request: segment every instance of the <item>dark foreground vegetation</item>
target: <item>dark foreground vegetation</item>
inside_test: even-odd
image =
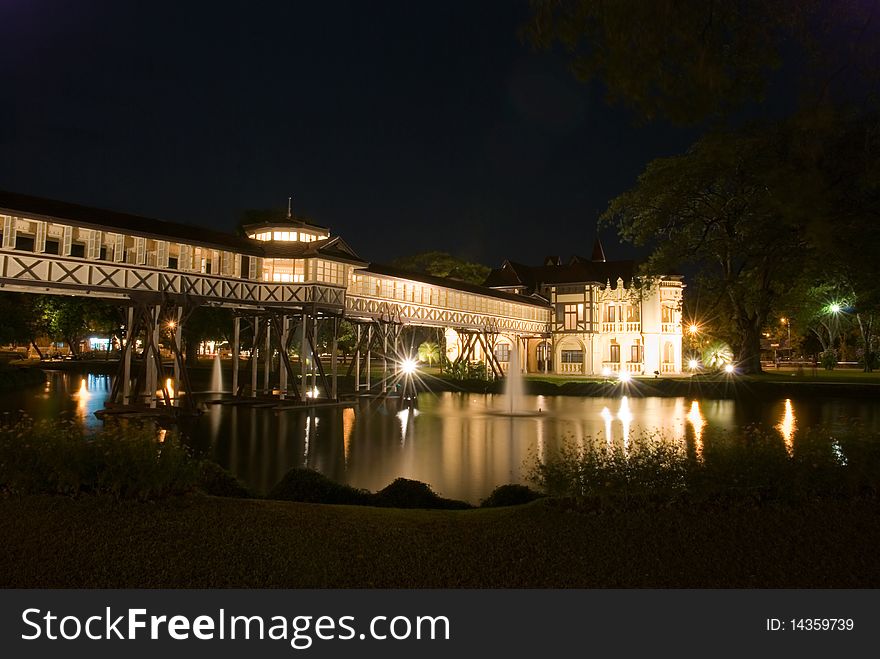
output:
[[[196,461],[173,439],[158,444],[148,429],[117,427],[86,440],[74,426],[25,424],[0,430],[0,587],[880,587],[878,482],[880,443],[868,436],[804,438],[793,451],[759,430],[706,442],[699,452],[647,437],[632,443],[633,448],[573,445],[547,462],[532,464],[530,479],[554,496],[541,498],[524,486],[501,486],[478,509],[454,510],[468,505],[440,498],[422,483],[400,479],[375,494],[337,484],[314,472],[293,469],[269,495],[288,501],[253,499],[244,486],[215,464]]]
[[[40,496],[0,499],[0,530],[5,544],[0,556],[0,584],[4,587],[782,587],[880,587],[880,563],[875,559],[880,540],[880,509],[874,500],[817,500],[800,505],[739,503],[649,507],[635,510],[589,511],[548,498],[524,506],[463,511],[433,511],[309,504],[196,496],[175,497],[162,502],[121,501],[97,496],[74,498]]]

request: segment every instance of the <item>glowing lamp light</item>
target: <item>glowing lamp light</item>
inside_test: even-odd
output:
[[[627,383],[631,381],[632,377],[628,372],[622,371],[621,371],[618,376],[620,382],[623,383]]]
[[[411,358],[406,358],[401,363],[401,370],[403,374],[408,375],[412,375],[416,372],[418,364],[416,360]]]
[[[176,322],[173,320],[169,320],[167,324],[168,328],[173,329],[175,329],[176,325]]]
[[[603,377],[609,377],[611,373],[611,369],[608,367],[603,367],[601,373]]]
[[[698,366],[699,368],[699,364],[698,360],[694,359],[690,359],[688,363],[688,366],[691,371],[697,370]]]
[[[840,304],[836,303],[834,303],[830,305],[830,311],[835,314],[836,314],[840,313],[842,308]]]
[[[729,374],[733,374],[735,370],[735,368],[732,364],[728,364],[724,366],[724,369],[725,373]]]
[[[691,324],[688,329],[689,333],[693,335],[697,334],[699,330],[699,328],[697,324]]]

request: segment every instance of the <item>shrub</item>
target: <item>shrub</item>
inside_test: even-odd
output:
[[[372,496],[373,504],[382,507],[407,508],[440,509],[463,509],[472,507],[466,502],[443,498],[436,494],[427,484],[415,480],[399,478]]]
[[[496,487],[487,498],[481,501],[480,507],[499,507],[520,505],[529,503],[545,495],[532,489],[524,485],[516,484],[507,484]]]
[[[185,448],[175,441],[158,442],[154,427],[122,424],[109,426],[96,434],[87,436],[81,427],[71,422],[45,422],[35,423],[25,420],[0,431],[0,488],[15,494],[60,494],[73,496],[84,493],[113,495],[118,498],[151,499],[190,491],[195,485],[198,475],[197,463],[191,459]]]
[[[827,349],[820,354],[820,363],[825,370],[833,370],[837,366],[838,360],[836,351],[833,349]]]
[[[202,461],[199,469],[198,488],[205,493],[213,496],[239,498],[249,498],[253,495],[244,483],[234,475],[213,461]]]
[[[268,493],[267,498],[290,501],[312,503],[342,504],[353,505],[369,505],[371,495],[367,491],[336,483],[317,471],[303,468],[294,468],[287,472],[281,481]]]
[[[793,500],[820,497],[876,496],[880,489],[880,437],[858,430],[844,437],[834,437],[818,429],[800,434],[795,444],[787,447],[776,432],[758,427],[746,427],[733,436],[704,435],[701,454],[689,453],[682,444],[652,434],[631,438],[628,452],[596,441],[585,446],[566,444],[556,455],[546,460],[534,460],[526,477],[548,494],[585,499],[648,497],[662,501],[685,496],[692,498],[734,498],[744,500],[782,499]]]

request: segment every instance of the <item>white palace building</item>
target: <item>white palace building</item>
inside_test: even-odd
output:
[[[366,261],[331,230],[294,217],[246,227],[244,236],[7,192],[0,192],[0,289],[118,299],[137,310],[132,322],[158,329],[172,305],[179,320],[192,305],[221,306],[235,310],[236,338],[240,320],[262,327],[269,361],[280,353],[268,341],[290,341],[297,322],[303,325],[303,350],[318,323],[345,319],[357,325],[367,363],[402,327],[414,325],[445,329],[449,359],[484,360],[498,376],[508,369],[511,350],[519,350],[519,362],[527,372],[577,376],[631,374],[680,373],[682,364],[681,276],[670,275],[639,278],[631,261],[607,261],[598,240],[589,259],[574,255],[567,263],[549,256],[541,266],[532,267],[508,261],[492,272],[483,286],[406,272]],[[333,357],[333,393],[337,360]]]
[[[542,372],[563,375],[612,375],[624,372],[633,375],[673,374],[682,372],[682,322],[681,307],[684,284],[680,275],[661,275],[639,278],[634,261],[608,261],[597,237],[590,258],[574,255],[566,263],[558,256],[547,256],[541,266],[533,267],[506,260],[500,268],[492,271],[484,284],[488,287],[520,295],[539,296],[551,305],[547,337],[528,339],[525,343],[525,363],[529,372]]]

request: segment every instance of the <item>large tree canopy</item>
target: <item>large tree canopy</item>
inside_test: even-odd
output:
[[[440,251],[427,251],[412,256],[397,259],[392,262],[394,266],[408,271],[463,281],[476,284],[482,284],[492,269],[482,264],[469,262],[465,260]]]
[[[773,84],[786,100],[806,106],[821,104],[834,96],[858,95],[867,80],[875,80],[878,49],[877,1],[815,0],[532,0],[533,16],[525,31],[532,44],[545,49],[560,43],[569,55],[574,73],[584,81],[598,80],[605,88],[610,102],[628,107],[646,120],[662,117],[682,124],[729,116],[751,102],[762,101]]]
[[[671,273],[690,266],[697,274],[697,283],[712,308],[720,335],[734,346],[743,371],[760,371],[760,335],[774,305],[796,281],[808,252],[804,229],[809,219],[792,208],[789,200],[797,194],[792,162],[794,141],[791,132],[773,128],[744,135],[726,133],[706,136],[682,156],[658,159],[650,163],[635,187],[612,201],[602,220],[615,225],[623,239],[639,245],[649,245],[654,249],[644,266],[646,273]]]

